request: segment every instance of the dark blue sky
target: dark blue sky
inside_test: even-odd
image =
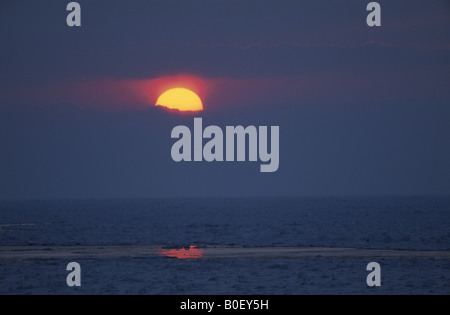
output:
[[[382,28],[369,28],[365,22],[367,1],[188,1],[110,0],[82,1],[82,28],[69,28],[66,24],[66,1],[0,1],[0,198],[69,198],[281,195],[450,194],[450,5],[448,1],[379,1],[382,7]],[[280,125],[280,168],[275,174],[259,173],[259,163],[174,163],[170,155],[172,128],[180,124],[192,126],[194,116],[168,113],[152,107],[153,99],[143,97],[139,89],[156,79],[179,75],[193,76],[204,82],[205,112],[195,115],[203,118],[205,125]]]

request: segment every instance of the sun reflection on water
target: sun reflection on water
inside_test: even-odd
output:
[[[178,249],[166,249],[160,248],[158,253],[162,256],[175,258],[182,259],[196,259],[203,258],[204,254],[203,255],[204,250],[202,249],[196,248],[196,246],[195,245],[191,245],[188,249],[184,248]]]

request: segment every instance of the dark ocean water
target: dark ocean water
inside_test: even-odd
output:
[[[156,244],[175,246],[195,244],[205,244],[259,246],[334,246],[383,249],[450,249],[450,197],[351,197],[345,198],[327,198],[219,199],[125,200],[45,201],[0,201],[0,245],[49,245]]]
[[[84,245],[155,244],[173,247],[196,245],[291,246],[327,246],[381,249],[450,250],[450,197],[332,197],[324,198],[209,199],[42,201],[0,201],[0,245]],[[81,288],[69,288],[66,284],[66,259],[12,261],[0,260],[0,294],[381,294],[450,294],[450,261],[446,259],[378,259],[382,269],[382,287],[370,289],[366,284],[368,259],[341,259],[310,258],[300,259],[241,259],[183,260],[164,257],[125,257],[110,259],[87,258],[80,261],[83,278]]]

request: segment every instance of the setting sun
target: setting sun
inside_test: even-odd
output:
[[[168,90],[161,95],[160,95],[155,105],[165,107],[169,109],[173,109],[181,111],[199,111],[203,110],[203,105],[201,100],[199,96],[190,90],[183,88],[175,88]]]

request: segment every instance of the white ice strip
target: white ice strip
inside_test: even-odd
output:
[[[179,249],[167,249],[157,245],[108,245],[106,246],[0,246],[0,261],[17,261],[24,260],[71,259],[137,257],[141,258],[160,257],[169,257],[183,259],[219,259],[223,258],[246,259],[309,258],[407,258],[425,258],[450,259],[450,251],[404,250],[370,249],[365,249],[330,247],[264,247],[210,246],[194,247]]]

